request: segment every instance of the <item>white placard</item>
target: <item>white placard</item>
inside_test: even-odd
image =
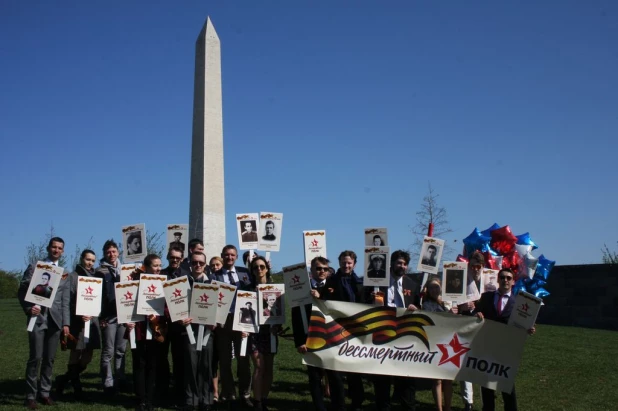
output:
[[[76,296],[76,315],[83,316],[97,317],[100,315],[102,302],[102,292],[103,280],[99,278],[88,277],[84,276],[78,276],[78,280]]]
[[[377,287],[383,286],[387,287],[390,286],[390,248],[383,246],[381,247],[366,247],[364,250],[364,263],[365,271],[363,281],[363,285]]]
[[[467,263],[463,262],[444,262],[442,276],[442,300],[451,301],[454,303],[459,304],[466,302],[466,288],[467,268]]]
[[[515,298],[515,304],[509,318],[508,325],[510,325],[527,330],[534,326],[542,303],[542,299],[523,291],[520,291]]]
[[[177,246],[183,250],[183,257],[188,257],[188,248],[187,244],[189,240],[188,236],[189,236],[188,224],[168,224],[166,234],[166,248],[165,255],[167,255],[171,246]]]
[[[421,272],[425,272],[433,274],[438,274],[440,262],[444,248],[445,241],[440,239],[425,236],[423,242],[418,261],[417,270]]]
[[[125,282],[114,283],[116,301],[117,315],[117,319],[119,324],[133,323],[145,320],[145,316],[137,314],[137,301],[140,282],[138,281],[125,281]]]
[[[162,282],[162,285],[171,321],[173,322],[189,318],[189,309],[190,293],[189,280],[187,276],[182,276],[182,277],[169,280]]]
[[[140,274],[140,283],[138,297],[137,312],[138,314],[163,316],[165,307],[165,298],[162,284],[167,278],[166,276],[150,274]]]
[[[305,264],[307,271],[311,266],[311,262],[314,258],[319,256],[327,258],[326,241],[326,230],[311,230],[309,231],[303,231],[304,254],[305,258]]]
[[[123,261],[132,262],[143,261],[147,254],[146,233],[145,224],[138,224],[122,227],[123,255]]]
[[[256,333],[259,331],[258,322],[258,317],[256,309],[258,307],[257,294],[256,292],[242,291],[238,291],[236,295],[236,301],[233,325],[233,330],[238,331],[242,331],[250,333]]]
[[[365,247],[380,247],[389,246],[388,239],[387,228],[367,228],[364,230],[365,240]]]
[[[120,282],[131,281],[132,281],[132,273],[136,270],[137,266],[134,262],[129,264],[121,264],[120,269]]]
[[[191,297],[190,316],[193,323],[203,325],[216,325],[217,319],[219,292],[219,284],[207,284],[194,282]],[[226,315],[229,310],[229,306],[224,310]]]
[[[280,250],[282,226],[283,213],[261,212],[260,215],[258,250],[278,252]]]
[[[266,324],[270,325],[279,324],[285,324],[285,312],[284,308],[285,284],[261,284],[257,286],[259,309],[259,325]]]
[[[56,266],[49,262],[38,261],[34,266],[34,270],[24,300],[43,307],[50,307],[53,305],[54,299],[64,272],[64,268]]]
[[[257,213],[249,213],[245,214],[236,214],[239,248],[241,250],[247,250],[256,249],[258,246],[258,241],[259,219]]]
[[[482,294],[485,292],[495,292],[498,288],[498,276],[499,270],[488,269],[484,268],[481,274],[481,289],[480,293]]]
[[[229,313],[231,304],[233,303],[236,293],[237,287],[232,285],[221,282],[216,281],[212,281],[212,284],[219,286],[218,294],[217,298],[218,306],[216,314],[216,322],[223,325],[226,323],[228,313]]]
[[[303,307],[308,304],[312,304],[311,287],[309,276],[304,263],[300,263],[282,268],[287,301],[290,307]]]

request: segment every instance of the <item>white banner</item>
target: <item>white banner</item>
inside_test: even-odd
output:
[[[152,314],[160,316],[164,316],[165,300],[162,284],[167,278],[166,276],[150,274],[140,274],[140,281],[137,306],[137,314],[149,315]]]
[[[190,315],[193,323],[203,325],[216,325],[217,321],[219,284],[207,284],[194,282],[191,297]],[[226,317],[227,315],[227,311],[225,311]]]
[[[172,322],[183,320],[189,317],[189,302],[190,294],[189,281],[186,276],[182,276],[182,277],[161,282],[162,284],[169,313]]]
[[[315,300],[306,344],[309,352],[303,356],[303,364],[339,371],[391,375],[437,379],[468,381],[505,392],[511,392],[517,374],[527,335],[525,330],[488,320],[481,320],[475,317],[419,311],[411,312],[390,307],[374,306],[362,304]]]
[[[84,316],[97,317],[101,314],[102,294],[102,286],[103,280],[99,278],[93,278],[79,275],[76,296],[76,310],[75,314],[79,316]]]
[[[116,301],[118,324],[125,324],[131,322],[136,322],[143,321],[146,317],[137,314],[136,309],[137,299],[139,291],[139,281],[127,281],[114,284]]]

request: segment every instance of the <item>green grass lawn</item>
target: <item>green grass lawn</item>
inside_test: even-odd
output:
[[[589,411],[618,409],[618,332],[540,325],[537,329],[537,335],[528,339],[521,368],[516,383],[520,410],[584,410]],[[28,350],[26,320],[17,300],[0,300],[0,410],[14,410],[23,409],[25,386],[24,376]],[[276,411],[313,410],[309,393],[306,373],[291,339],[281,339],[280,351],[275,360],[275,379],[269,402],[269,409]],[[98,375],[100,351],[96,351],[94,360],[83,376],[84,387],[90,398],[86,404],[73,401],[70,388],[55,409],[70,410],[94,409],[101,410],[117,410],[132,408],[133,400],[131,393],[122,393],[110,402],[103,396]],[[435,409],[430,391],[426,389],[418,392],[419,411]],[[59,351],[56,358],[55,373],[65,373],[68,352]],[[366,389],[367,394],[366,409],[373,409],[373,389],[368,383]],[[456,384],[453,410],[463,410],[463,403],[458,394],[458,384]],[[481,410],[480,389],[476,385],[474,410]],[[127,372],[130,377],[131,355],[127,354]],[[503,408],[499,397],[497,409]]]

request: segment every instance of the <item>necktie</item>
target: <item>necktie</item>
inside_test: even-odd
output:
[[[403,300],[401,296],[400,289],[399,280],[396,280],[394,284],[394,298],[395,306],[398,307],[404,307],[404,303]]]
[[[498,297],[497,308],[497,314],[500,315],[501,315],[502,311],[502,301],[505,296],[506,295],[500,295],[500,293]]]
[[[236,286],[236,282],[233,277],[234,271],[228,271],[228,275],[229,281],[230,284]]]

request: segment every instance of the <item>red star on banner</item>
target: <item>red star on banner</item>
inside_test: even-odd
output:
[[[175,289],[174,293],[173,291],[173,296],[176,297],[181,297],[182,293],[181,290],[177,289]]]
[[[208,297],[204,292],[204,294],[200,296],[200,302],[208,302]]]
[[[521,309],[522,311],[527,312],[529,308],[528,304],[527,303],[523,303],[525,304],[522,304]]]
[[[126,300],[132,300],[132,298],[133,294],[131,292],[127,291],[127,292],[124,296]]]
[[[458,336],[455,332],[451,341],[447,344],[437,344],[437,345],[441,352],[442,356],[438,365],[442,365],[451,362],[460,369],[461,356],[470,350],[470,348],[462,346],[467,343],[461,344],[459,340]]]
[[[314,247],[318,247],[319,243],[318,243],[317,239],[313,239],[311,243],[312,246]]]
[[[299,283],[300,279],[301,278],[297,275],[296,274],[293,278],[292,276],[293,284],[295,284]]]
[[[224,297],[224,296],[220,291],[219,296],[219,301],[222,301]]]
[[[153,293],[156,291],[156,286],[153,284],[148,287],[148,292]]]
[[[86,290],[85,288],[86,294],[92,295],[92,293],[94,290],[89,286]]]

